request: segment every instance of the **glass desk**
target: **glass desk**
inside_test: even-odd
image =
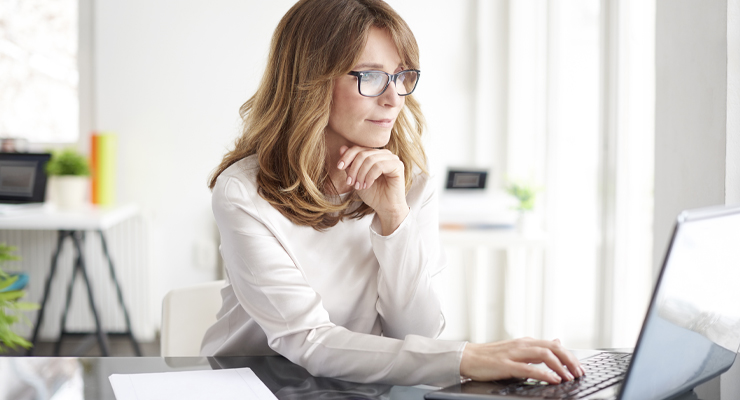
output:
[[[46,391],[47,398],[55,395],[67,399],[80,399],[111,400],[115,399],[108,377],[114,373],[122,374],[217,369],[226,368],[249,367],[279,399],[353,399],[422,400],[425,393],[435,389],[429,386],[406,387],[377,384],[361,384],[311,376],[306,370],[281,357],[220,357],[216,358],[194,357],[175,357],[171,358],[149,357],[0,357],[0,399],[34,399],[39,391]],[[715,400],[740,398],[740,366],[737,362],[731,370],[721,376],[698,387],[694,391],[678,397],[682,400]],[[583,356],[579,350],[576,355]]]

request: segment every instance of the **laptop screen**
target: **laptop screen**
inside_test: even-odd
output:
[[[635,351],[630,369],[624,382],[622,399],[660,399],[686,391],[726,370],[731,366],[740,345],[740,291],[737,286],[740,281],[740,208],[722,208],[711,212],[685,213],[679,218],[659,280],[658,287],[653,299]]]
[[[45,170],[45,166],[52,155],[45,153],[0,153],[0,203],[39,203],[45,201],[47,177]]]

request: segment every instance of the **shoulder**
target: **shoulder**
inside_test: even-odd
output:
[[[223,171],[218,177],[212,191],[212,197],[211,202],[214,213],[242,210],[247,211],[251,214],[256,214],[258,203],[264,200],[258,195],[257,174],[259,167],[257,161],[257,157],[253,155],[242,159],[236,162]]]
[[[256,177],[259,167],[258,160],[256,155],[251,155],[236,162],[223,171],[216,181],[227,180],[231,178],[246,182],[256,183]]]
[[[218,177],[213,189],[213,198],[224,197],[227,199],[241,198],[252,193],[257,193],[257,172],[259,168],[256,155],[252,155],[244,158],[236,162],[223,171]]]

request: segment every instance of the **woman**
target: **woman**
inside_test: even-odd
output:
[[[426,171],[426,159],[421,144],[423,118],[418,104],[411,95],[420,77],[418,47],[408,25],[381,0],[301,0],[288,11],[274,33],[267,68],[256,94],[242,106],[243,134],[212,176],[213,210],[222,237],[221,252],[226,264],[227,286],[222,290],[223,306],[214,325],[206,332],[201,353],[210,356],[281,354],[316,375],[355,381],[410,385],[425,383],[450,386],[464,377],[479,380],[530,377],[556,383],[583,375],[579,362],[556,341],[521,340],[483,344],[436,340],[445,325],[440,305],[430,281],[445,265],[438,238],[436,193]],[[528,365],[545,361],[554,373]]]

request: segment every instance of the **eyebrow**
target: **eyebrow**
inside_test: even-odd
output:
[[[362,63],[355,66],[354,69],[371,68],[380,70],[384,67],[382,64],[372,63]],[[398,67],[403,67],[403,64],[399,63]]]

